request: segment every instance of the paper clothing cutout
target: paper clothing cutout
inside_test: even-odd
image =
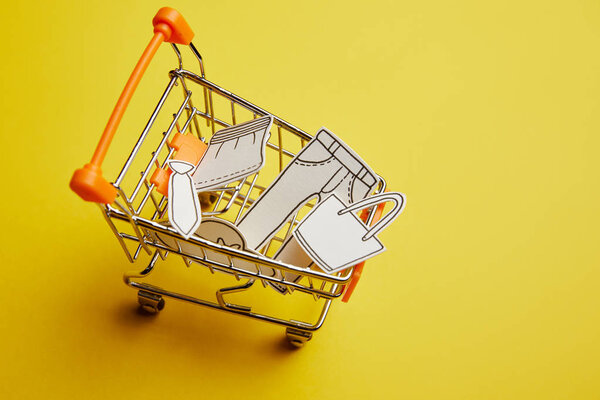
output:
[[[370,197],[347,206],[334,193],[311,210],[301,222],[293,233],[300,245],[322,270],[328,273],[334,273],[349,267],[383,252],[385,248],[376,235],[397,217],[402,211],[405,204],[404,197],[401,193],[393,192],[387,192]],[[388,201],[395,202],[394,208],[372,227],[368,227],[352,212]]]
[[[206,239],[212,242],[230,247],[239,250],[248,251],[254,254],[260,254],[253,250],[249,250],[246,245],[244,238],[235,225],[226,220],[215,218],[206,218],[196,233],[199,237]],[[228,265],[230,261],[226,255],[208,250],[205,250],[209,260],[213,260]],[[234,266],[251,272],[257,272],[257,266],[253,263],[248,261],[235,259]],[[279,272],[269,267],[267,272],[262,266],[261,271],[266,274],[273,277],[282,275]]]
[[[225,220],[217,218],[205,218],[196,231],[195,235],[220,245],[229,247],[233,249],[246,251],[259,256],[259,253],[253,250],[247,248],[244,238],[235,225]],[[183,241],[178,241],[174,238],[170,236],[154,232],[152,232],[152,238],[167,247],[176,250],[198,257],[203,257],[206,255],[207,260],[229,266],[231,261],[228,256],[220,252],[201,248],[202,247]],[[235,258],[233,261],[233,266],[246,271],[254,273],[258,272],[257,265],[253,262]],[[281,271],[261,266],[259,271],[264,274],[281,280]],[[282,294],[286,291],[285,286],[278,285],[274,288]]]
[[[265,162],[265,146],[270,134],[270,130],[273,120],[271,115],[262,117],[223,129],[215,133],[210,140],[208,147],[192,177],[197,190],[204,191],[230,183],[255,173],[263,167]]]
[[[193,164],[183,161],[172,160],[167,163],[173,171],[168,182],[168,217],[171,224],[184,238],[189,238],[201,223],[201,208],[193,183],[190,173],[194,168]]]
[[[249,248],[258,249],[265,245],[290,218],[311,199],[316,197],[320,200],[333,192],[345,202],[350,203],[364,198],[373,191],[379,179],[369,166],[346,144],[325,128],[321,128],[317,134],[290,162],[274,181],[251,206],[238,223],[238,227],[245,237]]]
[[[230,247],[234,249],[241,250],[246,249],[245,240],[241,234],[233,224],[225,220],[213,218],[206,218],[202,224],[197,230],[196,235],[212,242]]]

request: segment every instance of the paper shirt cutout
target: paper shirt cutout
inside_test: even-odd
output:
[[[190,173],[194,168],[193,164],[183,161],[172,160],[167,163],[173,172],[169,178],[168,187],[168,217],[171,224],[185,239],[189,238],[201,223],[201,209],[198,197],[196,193]]]
[[[223,186],[228,183],[236,181],[259,171],[265,165],[265,147],[270,134],[270,130],[273,120],[271,115],[262,117],[223,129],[215,133],[210,140],[208,147],[192,177],[197,191],[204,191]]]
[[[293,233],[299,244],[323,271],[330,273],[334,273],[355,265],[360,262],[383,252],[385,248],[376,235],[394,220],[403,210],[405,203],[404,196],[400,193],[388,192],[372,196],[347,206],[334,194],[331,195],[314,207],[300,223]],[[372,227],[368,227],[353,212],[388,201],[395,202],[394,208]]]

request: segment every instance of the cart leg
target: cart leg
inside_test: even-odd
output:
[[[138,290],[138,301],[142,309],[150,313],[156,314],[164,308],[165,302],[162,296],[151,293],[143,290]]]
[[[286,330],[286,335],[289,342],[294,346],[299,348],[303,346],[308,341],[312,339],[312,332],[310,332],[288,327]]]

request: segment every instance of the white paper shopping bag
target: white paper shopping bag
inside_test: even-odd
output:
[[[334,273],[349,267],[383,252],[385,248],[376,235],[397,217],[402,212],[405,202],[404,197],[401,193],[393,192],[388,192],[366,198],[347,207],[334,193],[318,204],[301,222],[293,234],[301,246],[320,268],[329,273]],[[394,208],[389,212],[376,224],[369,229],[353,212],[388,201],[395,202]]]

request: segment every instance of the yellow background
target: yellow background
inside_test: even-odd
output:
[[[119,92],[151,34],[151,18],[163,2],[11,2],[3,6],[0,61],[3,171],[0,312],[0,398],[216,398],[597,399],[600,395],[600,296],[599,209],[600,3],[596,1],[380,1],[350,2],[172,1],[170,5],[180,10],[196,32],[195,43],[205,57],[208,78],[313,133],[323,124],[345,139],[394,189],[407,194],[407,211],[380,236],[389,251],[369,262],[351,303],[335,303],[324,326],[303,350],[289,351],[279,327],[172,301],[156,319],[135,313],[135,292],[123,285],[120,274],[130,267],[96,207],[82,201],[66,187],[73,170],[87,161]],[[168,47],[161,49],[129,110],[106,161],[106,176],[113,178],[165,84],[167,70],[176,65]]]

